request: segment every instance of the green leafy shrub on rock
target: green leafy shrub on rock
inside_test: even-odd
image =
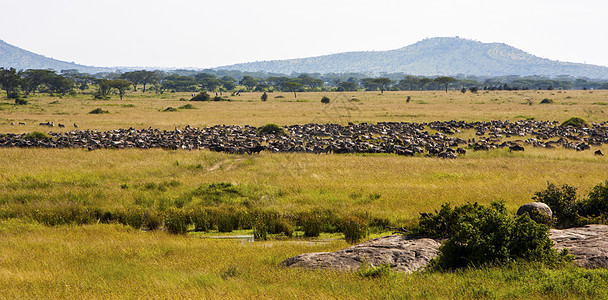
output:
[[[512,219],[507,213],[503,203],[494,202],[488,207],[477,204],[466,204],[452,208],[448,204],[444,204],[439,212],[421,215],[419,226],[412,231],[420,235],[447,238],[440,248],[440,255],[431,261],[430,267],[439,270],[445,270],[505,263],[513,261],[533,261],[548,265],[555,265],[572,260],[572,256],[568,255],[567,249],[560,252],[552,248],[554,242],[549,238],[547,226],[533,221],[527,213]]]

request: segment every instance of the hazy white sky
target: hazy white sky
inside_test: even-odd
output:
[[[447,36],[458,36],[485,42],[503,42],[535,55],[560,61],[583,62],[608,66],[608,1],[604,0],[528,0],[524,1],[452,0],[306,0],[220,0],[214,1],[168,0],[0,0],[0,39],[27,50],[54,58],[88,65],[110,66],[211,67],[243,62],[314,56],[348,51],[397,49],[428,37]]]

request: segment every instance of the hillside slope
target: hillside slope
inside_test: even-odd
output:
[[[245,63],[219,67],[216,69],[250,71],[261,71],[290,74],[294,72],[299,73],[336,73],[357,72],[378,74],[384,72],[392,73],[399,72],[415,75],[454,75],[458,74],[484,76],[518,75],[522,76],[535,75],[555,76],[566,75],[581,77],[608,79],[608,67],[585,64],[554,61],[538,57],[508,45],[500,43],[485,43],[459,38],[442,37],[426,39],[412,45],[400,49],[385,51],[359,52],[351,52],[306,58]]]

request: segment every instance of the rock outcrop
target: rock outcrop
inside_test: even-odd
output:
[[[589,268],[608,267],[608,225],[586,225],[586,226],[561,230],[553,229],[550,230],[550,237],[556,243],[555,247],[559,249],[568,248],[570,253],[576,257],[574,264],[582,267]]]
[[[423,269],[429,261],[438,255],[440,242],[429,238],[414,238],[397,235],[392,235],[373,239],[350,247],[333,252],[307,253],[286,259],[282,264],[289,267],[299,267],[316,269],[355,270],[363,264],[376,267],[382,264],[388,264],[393,271],[409,273]],[[567,248],[576,258],[573,264],[587,268],[608,267],[608,225],[588,225],[583,227],[560,230],[550,229],[550,237],[555,243],[554,247],[558,249]]]
[[[425,267],[431,259],[437,256],[440,243],[432,239],[426,238],[411,238],[398,235],[391,235],[372,239],[362,243],[343,249],[333,252],[311,253],[307,253],[292,257],[284,261],[283,265],[290,267],[299,267],[325,269],[333,269],[346,271],[351,270],[355,270],[363,264],[376,267],[382,264],[388,264],[393,271],[409,273],[416,271]]]

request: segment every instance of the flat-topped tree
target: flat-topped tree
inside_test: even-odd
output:
[[[445,90],[447,94],[449,84],[452,82],[456,81],[456,79],[452,77],[446,76],[442,76],[434,79],[434,81],[445,86]]]
[[[376,78],[371,81],[371,82],[377,84],[382,94],[383,94],[384,90],[391,84],[394,82],[388,78]]]
[[[289,81],[291,82],[286,82],[284,85],[288,90],[294,93],[294,98],[297,98],[297,93],[298,89],[303,85],[301,83],[293,81]]]

